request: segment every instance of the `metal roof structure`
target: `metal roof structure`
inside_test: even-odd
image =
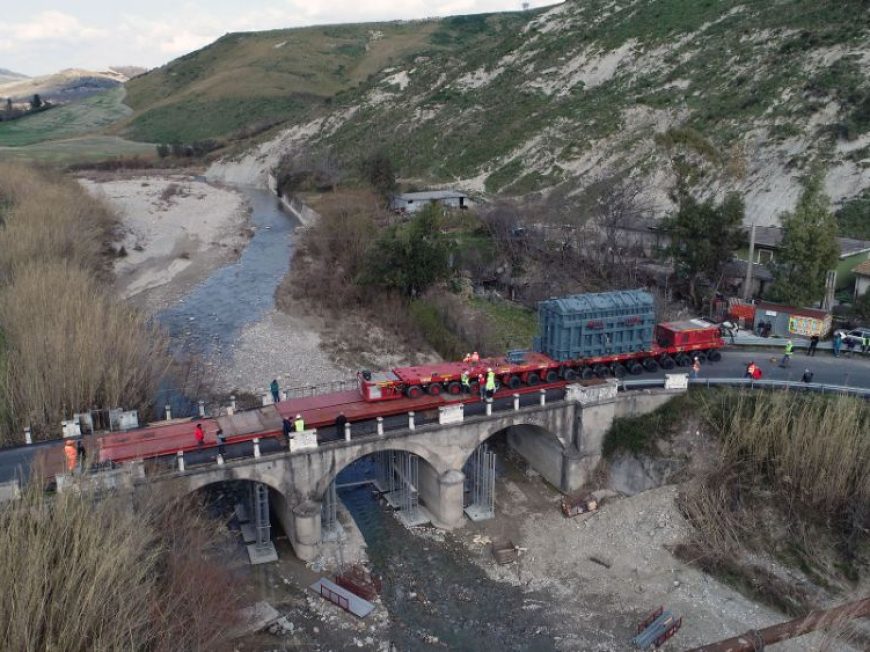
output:
[[[426,191],[403,193],[394,195],[394,199],[409,201],[426,201],[455,198],[468,197],[468,194],[454,190],[433,190]]]
[[[755,246],[770,249],[779,249],[784,235],[784,230],[779,227],[756,227],[755,240]],[[870,252],[870,241],[853,239],[851,238],[837,237],[836,239],[840,250],[839,258],[844,258],[864,252]]]
[[[870,277],[870,260],[866,260],[858,265],[851,270],[857,275],[866,276]]]

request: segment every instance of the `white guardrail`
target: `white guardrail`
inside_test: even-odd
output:
[[[756,380],[745,378],[701,378],[701,379],[688,379],[689,386],[739,386],[762,389],[783,389],[807,391],[822,393],[853,395],[864,397],[870,397],[870,388],[818,383],[806,383],[799,381],[791,381],[766,379]],[[657,387],[664,387],[666,381],[663,377],[653,379],[624,380],[619,382],[619,389],[623,391]]]

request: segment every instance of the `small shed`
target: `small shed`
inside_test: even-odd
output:
[[[391,209],[398,212],[415,213],[423,209],[430,204],[438,204],[446,208],[459,209],[467,209],[470,203],[467,195],[461,192],[453,190],[432,190],[434,191],[413,192],[398,194],[392,197],[390,203]]]
[[[758,333],[761,323],[771,323],[771,334],[781,337],[809,337],[816,335],[823,337],[827,335],[831,328],[831,314],[820,309],[801,308],[765,302],[756,302],[754,329]]]

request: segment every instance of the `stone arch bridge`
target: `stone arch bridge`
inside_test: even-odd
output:
[[[310,560],[317,557],[321,540],[321,506],[326,490],[344,468],[367,455],[384,451],[405,451],[420,457],[417,492],[436,526],[450,530],[463,524],[464,465],[480,444],[493,435],[507,429],[509,445],[551,484],[566,494],[581,488],[600,460],[603,438],[616,417],[647,414],[686,390],[685,375],[679,375],[663,388],[618,393],[616,381],[594,386],[569,385],[557,400],[547,400],[544,394],[527,396],[524,405],[518,395],[488,406],[482,415],[466,416],[461,405],[441,408],[437,421],[421,425],[408,423],[406,427],[326,442],[304,450],[279,452],[232,460],[220,465],[213,463],[157,474],[140,473],[131,481],[134,493],[155,486],[182,495],[219,482],[246,480],[266,484],[270,489],[270,502],[299,559]],[[531,428],[512,428],[516,426],[535,426]]]

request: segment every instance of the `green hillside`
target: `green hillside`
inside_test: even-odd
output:
[[[329,110],[332,101],[392,65],[406,63],[421,55],[447,58],[460,47],[465,36],[446,31],[441,21],[432,21],[328,26],[254,33],[229,34],[207,47],[180,58],[163,67],[127,82],[128,102],[136,112],[125,132],[134,139],[156,142],[185,141],[229,136],[244,129],[254,129],[279,122],[288,122]],[[513,27],[520,25],[518,19],[508,14],[491,19],[494,25],[509,24]]]
[[[101,130],[131,113],[131,109],[124,104],[125,91],[122,85],[83,100],[60,106],[43,112],[6,122],[0,122],[0,146],[16,147],[49,141],[75,137]]]

